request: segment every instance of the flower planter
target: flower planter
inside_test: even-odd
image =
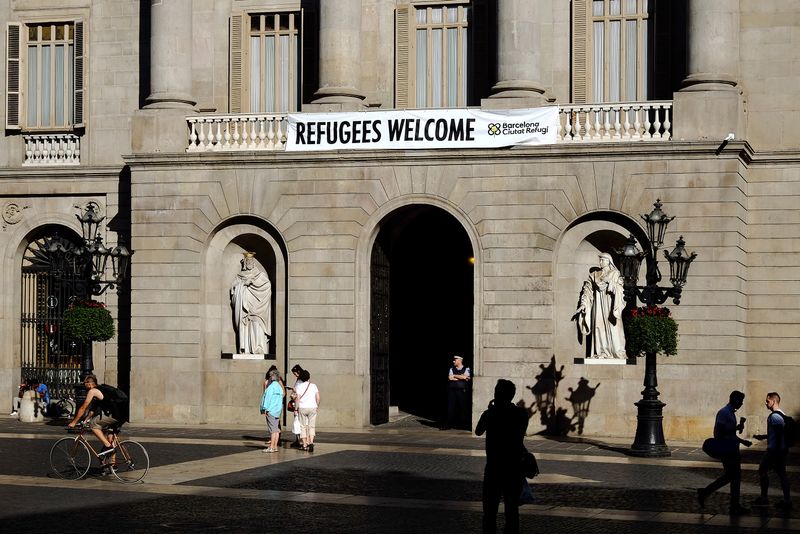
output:
[[[63,317],[62,326],[63,332],[71,338],[85,343],[95,341],[107,341],[115,335],[115,330],[113,318],[104,303],[92,300],[76,300],[70,304]]]
[[[678,325],[671,317],[670,311],[667,307],[650,306],[631,309],[623,319],[626,342],[626,352],[629,357],[639,356],[650,353],[654,354],[677,355]]]

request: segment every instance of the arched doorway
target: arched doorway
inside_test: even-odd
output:
[[[46,384],[54,398],[66,398],[80,382],[81,363],[87,353],[91,356],[91,344],[70,339],[63,334],[61,327],[64,313],[74,297],[85,297],[87,290],[86,273],[79,271],[74,262],[58,262],[51,251],[57,248],[69,248],[81,243],[82,239],[70,229],[62,226],[51,225],[38,228],[30,237],[22,258],[20,289],[20,340],[19,359],[22,381],[37,379]]]
[[[447,401],[447,375],[454,353],[463,356],[468,366],[473,364],[474,277],[473,250],[467,233],[458,221],[444,210],[433,206],[417,204],[398,208],[383,220],[372,250],[371,267],[370,369],[371,383],[370,424],[381,424],[388,421],[389,407],[396,406],[401,411],[433,421],[441,420],[445,413]]]

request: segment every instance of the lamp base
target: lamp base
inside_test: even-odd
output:
[[[629,452],[631,456],[646,457],[668,457],[672,454],[665,442],[663,431],[663,408],[666,404],[658,400],[643,399],[634,404],[638,407],[636,436]]]

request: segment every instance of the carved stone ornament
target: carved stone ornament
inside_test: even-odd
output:
[[[13,225],[19,223],[23,217],[23,210],[24,210],[30,207],[26,205],[23,206],[13,201],[9,201],[4,204],[2,211],[2,217],[4,222],[3,226],[4,230],[8,225]]]

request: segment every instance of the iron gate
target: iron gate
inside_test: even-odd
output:
[[[47,385],[53,398],[64,398],[73,394],[75,386],[81,382],[81,363],[85,355],[91,353],[91,344],[71,340],[63,334],[61,326],[64,312],[73,298],[86,296],[86,276],[68,263],[54,261],[51,252],[60,245],[66,248],[71,242],[54,234],[33,240],[26,250],[23,258],[21,288],[21,349],[20,356],[21,378],[23,382],[35,378]]]

